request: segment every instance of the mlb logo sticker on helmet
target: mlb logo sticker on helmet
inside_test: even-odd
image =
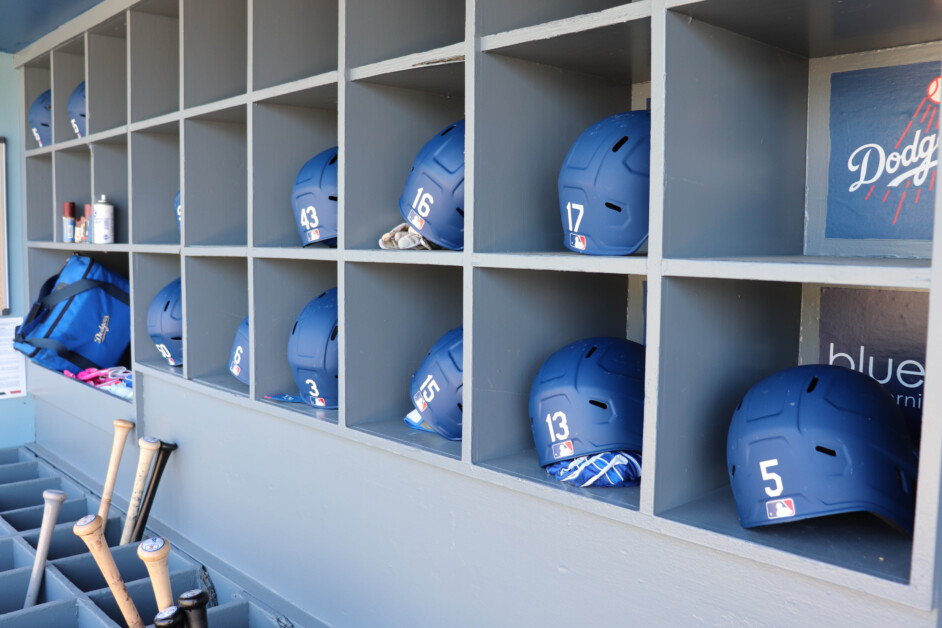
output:
[[[552,448],[554,459],[568,458],[573,456],[573,445],[572,440],[554,444]]]
[[[586,240],[585,236],[574,234],[576,233],[570,233],[570,246],[578,250],[583,251],[586,249]]]
[[[795,516],[795,510],[794,501],[790,498],[787,499],[773,500],[766,503],[766,508],[768,519],[777,519],[791,517]]]
[[[324,407],[326,406],[326,402],[324,398],[318,397],[319,398],[314,398],[314,405],[318,406],[319,407]]]
[[[308,241],[310,244],[320,239],[320,229],[313,229],[307,233]]]
[[[427,409],[428,405],[426,401],[423,398],[421,393],[416,393],[413,397],[413,401],[416,408],[419,412],[423,412]]]
[[[425,224],[425,220],[418,215],[415,211],[410,210],[408,216],[408,220],[412,225],[416,229],[421,231]]]

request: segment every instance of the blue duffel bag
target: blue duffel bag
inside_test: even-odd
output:
[[[129,284],[127,279],[109,270],[89,257],[73,254],[60,272],[45,282],[25,321],[15,330],[14,347],[39,365],[62,372],[67,370],[77,373],[88,368],[105,368],[118,365],[130,342],[130,329]]]

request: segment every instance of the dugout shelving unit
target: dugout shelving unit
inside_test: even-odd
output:
[[[931,622],[942,577],[938,570],[939,484],[942,479],[942,289],[930,242],[870,243],[857,249],[829,250],[809,230],[822,217],[818,102],[823,68],[837,58],[850,67],[942,59],[942,7],[931,0],[881,0],[854,7],[838,0],[541,0],[145,0],[108,0],[17,55],[25,110],[43,89],[53,88],[54,145],[38,148],[29,135],[23,159],[28,303],[72,251],[86,252],[131,278],[134,402],[122,401],[29,365],[30,390],[37,398],[38,425],[64,414],[62,435],[37,427],[37,442],[62,456],[68,433],[89,430],[104,439],[114,411],[135,418],[139,427],[163,426],[222,464],[229,450],[261,458],[253,497],[264,503],[281,464],[315,474],[332,450],[386,462],[389,453],[409,463],[409,475],[449,493],[452,485],[539,504],[550,516],[600,519],[613,537],[690,544],[692,560],[708,573],[711,561],[733,561],[748,573],[831,586],[847,608],[858,596],[911,614],[913,625]],[[732,410],[745,390],[761,377],[805,360],[807,322],[815,320],[815,291],[834,286],[928,292],[930,305],[923,426],[915,534],[911,539],[866,514],[747,531],[739,527],[725,469],[725,437]],[[528,387],[544,358],[565,344],[594,334],[627,337],[647,346],[644,461],[641,487],[614,490],[570,488],[550,480],[537,464],[527,414]],[[556,176],[568,147],[586,127],[607,115],[650,106],[652,116],[650,238],[640,254],[617,258],[581,256],[563,250],[557,204]],[[432,135],[461,117],[466,118],[465,251],[380,251],[376,239],[400,221],[397,203],[412,158]],[[284,354],[292,323],[305,302],[336,285],[340,296],[340,410],[330,411],[265,399],[295,388]],[[406,428],[409,379],[434,340],[459,324],[465,327],[464,435],[460,444]],[[306,159],[339,144],[339,247],[300,247],[290,207],[291,183]],[[146,309],[157,291],[177,276],[184,281],[184,366],[167,367],[146,334]],[[103,193],[117,206],[115,245],[61,243],[61,202],[89,202]],[[281,556],[289,575],[260,571],[260,584],[285,588],[284,601],[318,617],[316,605],[289,581],[331,587],[305,570],[305,559]],[[234,332],[246,314],[250,317],[250,385],[241,384],[226,370]],[[71,89],[87,76],[89,138],[75,139],[64,110]],[[298,478],[273,491],[282,497],[299,488],[329,503],[335,496]],[[154,514],[171,518],[183,534],[200,535],[193,520],[169,507]],[[285,454],[255,454],[249,445],[271,434]],[[235,488],[223,488],[213,506],[234,514]],[[179,230],[171,201],[179,188],[185,208]],[[284,541],[305,537],[293,523],[281,522]],[[226,562],[256,560],[216,546]],[[83,408],[65,401],[59,386],[82,396]]]

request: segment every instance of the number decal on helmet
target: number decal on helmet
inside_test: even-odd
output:
[[[547,413],[546,420],[550,436],[551,442],[563,441],[569,438],[570,432],[568,427],[566,414],[560,410],[552,414]],[[556,432],[554,424],[555,420],[559,422],[559,428],[560,432]]]
[[[167,359],[171,359],[172,355],[170,351],[165,344],[156,344],[156,348],[163,358]]]
[[[428,217],[431,210],[431,207],[434,203],[434,199],[430,193],[424,193],[424,187],[420,187],[417,191],[415,198],[412,204],[412,208],[416,210],[422,217]]]
[[[569,227],[569,231],[577,233],[584,214],[584,206],[581,204],[567,202],[567,208]],[[578,215],[574,226],[573,223],[572,214],[573,210],[578,211]]]
[[[309,384],[309,395],[312,397],[316,397],[320,396],[320,394],[316,383],[313,379],[309,379],[305,380],[305,384]]]
[[[234,352],[232,360],[234,364],[238,365],[241,361],[243,350],[242,346],[238,346]]]
[[[435,392],[440,392],[440,388],[434,379],[433,375],[429,374],[425,381],[421,384],[420,389],[423,399],[427,402],[431,402],[435,397]]]
[[[765,487],[766,494],[770,497],[777,497],[781,495],[783,491],[782,477],[776,473],[769,471],[769,468],[779,464],[777,459],[759,461],[760,470],[763,480],[773,482],[774,487]]]
[[[300,222],[305,229],[311,229],[315,228],[319,225],[319,221],[316,210],[314,206],[309,206],[301,210],[300,217]]]

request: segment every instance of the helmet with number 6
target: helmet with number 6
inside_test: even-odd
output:
[[[780,523],[833,514],[868,511],[892,521],[911,534],[913,530],[917,458],[901,412],[891,395],[874,379],[850,369],[829,365],[806,365],[786,369],[761,380],[746,393],[733,414],[727,438],[728,471],[740,523],[747,528]]]
[[[563,460],[610,451],[642,451],[645,351],[644,345],[627,340],[608,337],[595,337],[578,341],[559,350],[546,359],[531,385],[529,401],[530,424],[540,465],[544,466]]]
[[[463,250],[464,234],[464,166],[465,122],[461,120],[448,126],[425,144],[416,157],[399,201],[400,212],[405,220],[427,240],[446,249]]]
[[[565,246],[573,251],[595,255],[628,255],[638,250],[647,238],[649,209],[650,131],[650,113],[646,111],[634,111],[611,116],[592,125],[574,143],[565,158],[558,179],[558,191]]]
[[[87,136],[86,129],[86,96],[85,81],[82,81],[75,89],[70,96],[67,106],[67,112],[73,128],[79,138]]]
[[[413,403],[424,424],[448,440],[462,440],[463,340],[463,327],[459,326],[443,335],[431,348],[412,378],[410,385],[410,392]]]
[[[183,364],[182,317],[182,303],[181,282],[179,278],[171,282],[158,292],[149,307],[147,317],[147,324],[148,332],[155,344],[158,351],[167,361],[172,366],[179,366]]]
[[[332,147],[318,154],[303,165],[296,178],[292,191],[292,204],[295,218],[303,246],[318,242],[333,244],[337,236],[338,170],[337,162],[338,156],[338,147]]]
[[[250,354],[249,339],[249,317],[246,316],[237,329],[233,343],[228,366],[230,373],[243,383],[249,384],[249,358]]]
[[[30,126],[34,137],[39,147],[49,146],[52,142],[51,120],[52,118],[51,107],[51,90],[46,90],[35,99],[30,108],[28,117]]]
[[[310,405],[319,408],[334,409],[338,408],[338,332],[337,289],[326,291],[308,303],[298,316],[290,334],[287,352],[288,360],[301,397]]]

